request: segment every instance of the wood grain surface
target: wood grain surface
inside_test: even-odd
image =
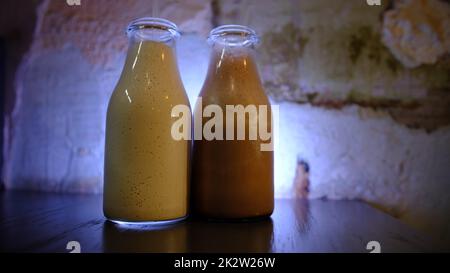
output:
[[[443,251],[442,247],[426,236],[417,232],[394,218],[358,201],[339,201],[284,199],[276,200],[275,211],[271,218],[254,222],[212,222],[199,219],[191,219],[174,225],[162,227],[130,228],[118,226],[105,220],[102,211],[102,195],[78,195],[7,191],[0,193],[1,214],[0,223],[0,252],[70,252],[66,248],[68,241],[79,241],[82,252],[361,252],[365,253],[370,252],[366,247],[368,242],[375,241],[380,242],[381,252],[426,252]]]

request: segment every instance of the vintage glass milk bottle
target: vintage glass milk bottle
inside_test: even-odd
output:
[[[174,140],[171,135],[171,129],[174,119],[171,115],[171,108],[176,105],[190,105],[180,77],[175,54],[175,43],[179,33],[175,24],[163,19],[151,18],[143,18],[131,22],[127,30],[129,41],[129,47],[123,71],[109,102],[107,114],[104,171],[104,214],[108,219],[116,222],[139,223],[160,223],[182,219],[187,215],[188,193],[188,175],[190,140]]]
[[[258,37],[253,30],[245,26],[231,25],[225,25],[211,31],[209,40],[212,45],[212,53],[206,79],[200,93],[194,110],[195,135],[192,163],[192,202],[194,213],[208,218],[229,219],[241,219],[267,216],[272,213],[274,204],[273,173],[273,150],[263,150],[261,144],[268,142],[259,136],[255,138],[251,131],[264,125],[267,131],[271,132],[271,113],[270,104],[261,83],[254,57],[254,47],[258,41]],[[197,133],[198,123],[202,123],[203,133],[207,132],[208,122],[212,117],[220,118],[217,114],[211,115],[207,112],[208,105],[218,105],[223,111],[223,129],[222,140],[202,137],[200,140]],[[245,138],[239,137],[239,124],[237,110],[237,106],[241,106],[247,110],[258,109],[257,116],[245,113]],[[266,115],[259,109],[266,106]]]

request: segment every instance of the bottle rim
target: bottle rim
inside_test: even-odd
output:
[[[249,27],[241,25],[229,24],[231,25],[224,25],[214,28],[210,33],[208,40],[211,43],[219,43],[224,44],[230,46],[253,46],[259,43],[259,38],[257,34],[254,30]]]
[[[163,42],[179,37],[180,33],[176,24],[168,20],[162,18],[150,17],[143,17],[134,20],[129,23],[126,30],[126,34],[129,36],[138,31],[143,30],[147,30],[159,32],[160,40]]]

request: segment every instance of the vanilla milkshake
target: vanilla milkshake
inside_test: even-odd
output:
[[[178,70],[174,47],[176,37],[178,33],[175,24],[165,20],[152,18],[145,18],[133,21],[128,29],[130,45],[123,72],[111,97],[108,107],[106,127],[104,178],[104,213],[107,218],[114,221],[135,222],[154,222],[181,219],[187,215],[188,193],[188,174],[190,141],[186,140],[174,140],[171,136],[171,127],[175,119],[171,115],[172,106],[180,104],[190,106]]]

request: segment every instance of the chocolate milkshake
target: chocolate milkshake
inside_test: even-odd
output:
[[[255,140],[249,139],[251,122],[254,118],[249,115],[245,115],[245,140],[237,140],[237,124],[230,125],[234,128],[234,140],[226,140],[226,130],[231,112],[225,110],[227,105],[241,105],[245,107],[251,105],[267,107],[269,116],[267,123],[268,130],[271,130],[270,109],[270,104],[262,86],[253,55],[253,47],[257,40],[255,32],[247,27],[230,25],[217,28],[211,32],[212,53],[207,76],[199,96],[202,100],[203,107],[212,104],[218,105],[225,111],[223,140],[195,140],[194,144],[192,168],[192,202],[194,213],[208,218],[225,219],[240,219],[267,216],[272,213],[274,204],[273,173],[273,151],[261,151],[261,144],[266,142],[259,138]],[[199,106],[197,105],[194,114],[197,118],[193,119],[198,122]],[[201,121],[204,125],[210,118],[202,117]]]

